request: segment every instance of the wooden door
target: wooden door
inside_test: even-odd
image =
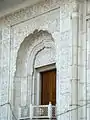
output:
[[[56,103],[56,70],[49,70],[51,71],[46,71],[41,73],[41,104],[44,105],[48,105],[50,101],[54,106]]]

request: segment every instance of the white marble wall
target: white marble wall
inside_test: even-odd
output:
[[[1,97],[0,102],[1,104],[9,102],[8,101],[8,99],[11,104],[13,104],[13,92],[14,88],[13,87],[14,77],[16,69],[16,64],[17,54],[21,44],[24,41],[25,37],[32,33],[35,29],[42,30],[47,30],[52,36],[55,41],[56,49],[56,57],[57,77],[57,111],[58,119],[61,120],[71,120],[71,112],[61,115],[58,114],[63,113],[68,110],[72,108],[70,107],[71,103],[71,79],[72,75],[71,71],[72,57],[72,29],[71,22],[72,24],[71,16],[73,9],[77,6],[74,0],[67,0],[63,1],[59,0],[49,0],[40,3],[34,6],[26,8],[17,12],[11,14],[7,16],[0,19],[0,27],[1,25],[0,32],[0,47],[1,51],[0,62],[0,78],[1,76],[0,83],[2,84],[0,94]],[[11,120],[10,115],[12,114],[9,110],[10,110],[8,106],[7,105],[5,106],[0,108],[0,114],[1,120]],[[7,112],[8,109],[8,113]]]

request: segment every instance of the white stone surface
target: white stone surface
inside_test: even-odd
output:
[[[27,66],[34,62],[33,61],[35,58],[35,66],[36,68],[40,66],[46,65],[48,63],[56,63],[57,75],[57,88],[56,86],[57,96],[56,100],[57,102],[57,109],[58,120],[71,120],[71,112],[62,115],[58,115],[58,114],[63,113],[71,109],[71,101],[72,103],[71,96],[72,92],[71,83],[72,75],[71,71],[72,59],[72,21],[71,16],[72,12],[77,9],[76,8],[77,4],[74,0],[63,0],[65,1],[57,0],[48,0],[35,5],[34,6],[22,9],[0,19],[0,79],[0,104],[11,102],[12,107],[16,117],[18,116],[18,106],[22,105],[26,105],[26,103],[30,104],[30,95],[35,93],[30,92],[31,89],[32,91],[31,85],[27,84],[30,83],[33,85],[31,73],[30,75],[29,70],[33,71],[33,68],[29,69]],[[79,31],[83,41],[82,44],[82,52],[81,50],[82,61],[81,61],[83,68],[80,68],[81,74],[79,71],[80,77],[80,89],[81,93],[80,99],[79,101],[82,105],[84,103],[80,101],[81,100],[85,101],[85,97],[86,93],[85,94],[86,88],[85,84],[86,82],[86,65],[85,67],[86,61],[86,51],[87,51],[85,47],[86,41],[85,34],[80,31]],[[4,106],[6,107],[0,107],[0,120],[15,120],[12,117],[12,114],[8,106]],[[85,109],[81,109],[80,114],[81,115],[79,120],[81,119],[86,120],[84,114]],[[50,49],[47,49],[48,44],[52,46],[53,50],[48,47]],[[89,83],[87,89],[88,91],[88,95],[90,91],[89,85]],[[88,71],[88,83],[89,81],[89,69]],[[31,53],[32,59],[31,58],[29,59],[29,58],[30,54],[28,53]],[[39,51],[37,50],[41,50],[37,55],[35,54]],[[32,51],[34,47],[35,52],[32,52]],[[32,60],[31,61],[27,64],[28,60]],[[44,32],[40,33],[40,30]],[[46,41],[52,41],[50,43]],[[42,54],[46,54],[43,57]],[[27,44],[26,40],[29,41]],[[11,117],[6,118],[8,117],[6,116],[11,116]],[[84,30],[86,28],[83,28],[83,32]],[[43,40],[47,42],[44,43]],[[88,50],[89,48],[90,46],[88,46]],[[45,49],[42,47],[46,47]],[[80,50],[79,53],[80,55]],[[55,57],[54,55],[55,52]],[[17,102],[14,101],[19,101]],[[28,76],[27,75],[28,72]],[[89,120],[89,116],[88,119]]]

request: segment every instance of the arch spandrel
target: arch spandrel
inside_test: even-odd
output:
[[[49,45],[48,41],[49,42],[54,43],[54,39],[53,39],[51,34],[47,31],[39,30],[41,31],[35,30],[33,33],[33,34],[28,35],[21,44],[17,54],[16,66],[16,70],[15,75],[18,76],[23,75],[21,76],[26,76],[26,72],[24,72],[28,70],[26,70],[27,65],[26,67],[27,63],[26,63],[28,60],[28,56],[35,47],[36,46],[42,42],[42,45],[43,43],[45,47],[45,45]],[[23,69],[24,71],[22,71]]]

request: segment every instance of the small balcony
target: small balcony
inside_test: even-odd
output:
[[[19,120],[24,120],[37,119],[56,119],[56,108],[57,107],[53,106],[50,102],[49,105],[33,105],[31,104],[29,108],[26,110],[21,108],[20,106],[19,110],[18,114],[19,112],[18,119]]]

